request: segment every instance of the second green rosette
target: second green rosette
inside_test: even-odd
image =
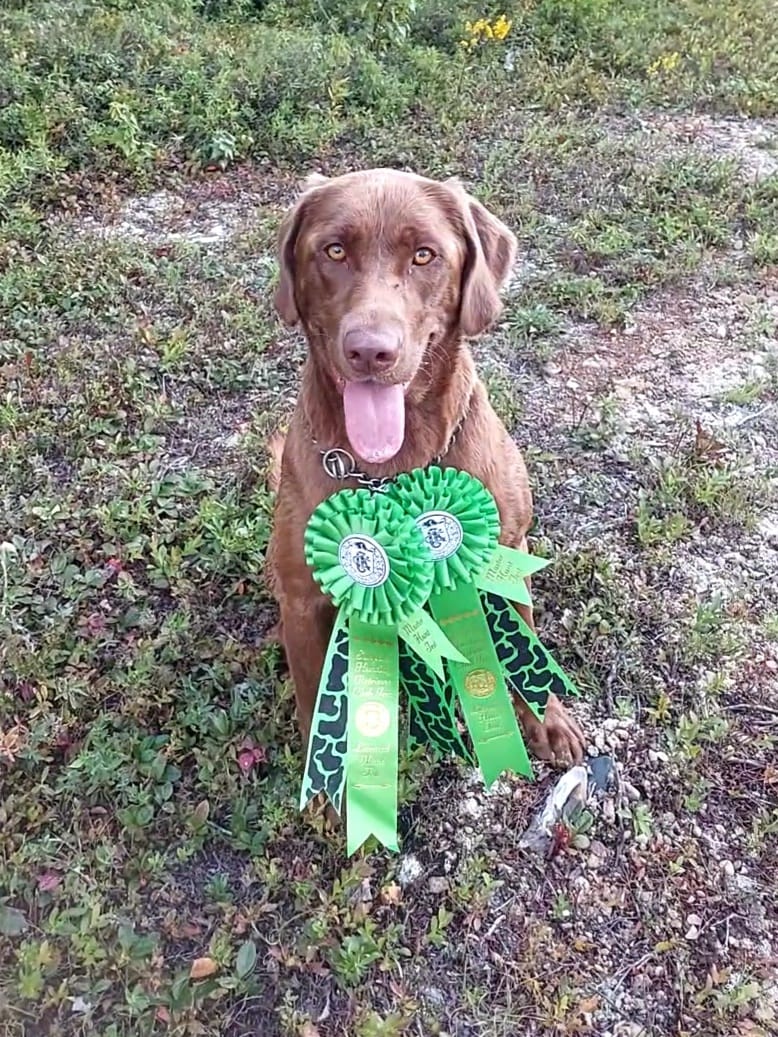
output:
[[[435,578],[424,536],[411,517],[386,495],[347,489],[332,495],[314,510],[305,532],[305,556],[314,578],[338,609],[322,674],[310,736],[301,799],[301,808],[322,791],[340,814],[344,790],[347,809],[347,849],[351,855],[372,833],[387,847],[396,850],[399,704],[399,636],[403,639],[435,674],[444,675],[442,658],[464,659],[424,608]]]

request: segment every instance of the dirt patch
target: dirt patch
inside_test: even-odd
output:
[[[248,164],[232,170],[203,175],[199,180],[182,182],[180,185],[125,199],[78,219],[76,226],[81,233],[160,246],[182,243],[210,248],[222,248],[237,234],[243,233],[266,214],[265,210],[284,207],[293,199],[298,187],[298,180],[293,176],[281,176],[276,170],[271,178],[260,166]]]
[[[687,146],[691,145],[706,154],[722,159],[729,159],[735,162],[744,178],[755,181],[765,180],[778,174],[778,120],[746,120],[734,118],[723,118],[706,115],[670,115],[660,114],[641,121],[651,135],[659,134],[670,147]]]

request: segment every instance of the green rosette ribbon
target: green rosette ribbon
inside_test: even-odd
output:
[[[352,855],[371,834],[390,849],[397,849],[398,736],[399,724],[399,640],[400,636],[435,674],[444,675],[443,658],[464,659],[424,608],[435,578],[422,532],[400,506],[386,496],[361,489],[339,491],[319,505],[310,518],[304,538],[306,560],[317,583],[338,609],[322,673],[309,741],[301,799],[301,809],[317,794],[324,791],[340,814],[345,786],[347,815],[347,851]]]
[[[548,564],[545,560],[499,545],[499,515],[495,499],[477,478],[456,469],[432,467],[400,475],[387,494],[416,520],[434,560],[433,585],[428,604],[434,618],[467,660],[449,660],[448,673],[457,693],[485,782],[490,785],[503,770],[513,770],[531,778],[532,771],[508,689],[518,690],[538,718],[543,719],[551,682],[524,679],[542,661],[546,672],[545,648],[508,602],[531,603],[525,578]],[[556,679],[561,673],[552,659]]]

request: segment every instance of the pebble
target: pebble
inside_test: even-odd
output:
[[[603,818],[606,823],[610,825],[615,824],[615,805],[613,800],[609,798],[604,801],[602,809]]]
[[[731,860],[724,860],[720,862],[720,869],[727,878],[733,878],[735,874],[735,870],[734,865]]]
[[[649,761],[654,763],[658,762],[665,763],[669,762],[669,757],[667,753],[661,750],[648,749],[648,755]]]
[[[482,805],[473,797],[467,797],[463,802],[461,806],[461,813],[474,818],[479,817],[482,812]]]
[[[441,894],[447,891],[449,883],[445,877],[441,876],[432,876],[429,880],[428,886],[429,892],[435,895]]]
[[[405,888],[417,880],[423,874],[423,867],[419,860],[414,856],[410,854],[402,858],[398,869],[397,876],[398,881],[401,887]]]
[[[599,840],[594,840],[591,844],[589,854],[586,861],[586,867],[591,870],[595,870],[603,866],[608,852],[605,846]]]
[[[634,802],[641,800],[641,793],[635,786],[627,782],[623,782],[622,786],[625,794],[629,800]]]
[[[420,992],[425,1001],[435,1006],[442,1007],[445,1003],[447,999],[446,995],[438,988],[431,986],[422,989]]]
[[[702,919],[697,913],[690,913],[686,919],[687,930],[685,934],[685,939],[692,941],[699,939],[702,923]]]
[[[614,1037],[645,1037],[646,1033],[646,1029],[642,1024],[634,1022],[625,1022],[623,1023],[618,1023],[613,1031]]]
[[[740,873],[736,877],[736,886],[742,891],[748,893],[753,892],[758,888],[758,884],[751,876]]]

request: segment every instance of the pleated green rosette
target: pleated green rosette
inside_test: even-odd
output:
[[[338,609],[319,687],[309,742],[301,799],[301,809],[317,794],[324,791],[340,814],[345,783],[348,854],[354,853],[371,834],[390,849],[397,849],[398,734],[399,724],[399,637],[403,638],[435,673],[444,673],[442,658],[464,659],[424,608],[433,583],[433,569],[422,533],[400,506],[384,495],[362,490],[342,490],[324,501],[314,512],[305,531],[305,556],[314,578]]]
[[[405,513],[414,517],[433,556],[435,570],[429,604],[432,614],[468,662],[450,661],[447,667],[459,699],[485,781],[489,784],[505,769],[533,776],[528,755],[517,723],[508,686],[521,693],[536,716],[543,720],[549,690],[534,672],[532,683],[523,680],[527,667],[537,667],[545,650],[508,602],[531,603],[524,578],[548,564],[544,560],[499,545],[499,513],[493,497],[477,478],[456,469],[431,467],[398,476],[388,495],[400,504]],[[535,654],[519,651],[520,647],[533,649]]]

